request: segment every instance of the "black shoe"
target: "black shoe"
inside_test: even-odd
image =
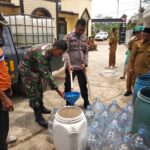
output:
[[[51,112],[51,110],[44,107],[41,108],[41,113],[46,114],[50,114]]]
[[[44,119],[42,115],[39,116],[35,118],[37,119],[35,121],[41,126],[45,128],[48,128],[48,122]]]
[[[51,112],[51,110],[46,108],[43,103],[43,101],[40,101],[40,109],[41,113],[46,114],[50,114]]]
[[[48,128],[48,123],[43,117],[41,113],[41,111],[40,107],[36,107],[38,108],[33,108],[35,116],[35,121],[41,126],[45,128]]]
[[[130,91],[126,91],[124,94],[124,96],[129,96],[133,93]]]

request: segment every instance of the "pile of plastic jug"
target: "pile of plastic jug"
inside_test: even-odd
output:
[[[99,98],[95,98],[95,100],[92,104],[88,106],[87,111],[86,109],[85,114],[88,124],[88,135],[87,146],[86,150],[150,150],[150,130],[145,126],[141,124],[139,128],[138,133],[134,134],[131,134],[132,129],[133,109],[132,104],[133,103],[129,102],[126,107],[122,109],[117,103],[118,102],[114,100],[109,106],[105,105],[101,102]]]

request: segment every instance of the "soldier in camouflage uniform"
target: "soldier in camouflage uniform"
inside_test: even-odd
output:
[[[63,92],[60,91],[57,85],[52,76],[51,67],[51,61],[53,56],[60,57],[64,53],[67,48],[67,46],[66,42],[62,40],[63,41],[54,42],[56,43],[52,45],[50,44],[45,44],[37,45],[32,47],[27,51],[19,65],[19,68],[24,86],[25,86],[25,90],[28,98],[29,98],[30,107],[32,107],[34,111],[35,115],[35,121],[40,125],[44,127],[47,127],[47,121],[43,118],[42,113],[47,114],[51,112],[51,111],[44,107],[43,102],[43,91],[42,80],[45,79],[49,84],[52,90],[56,90],[58,94],[62,97],[63,97]]]

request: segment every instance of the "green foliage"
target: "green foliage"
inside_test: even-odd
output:
[[[92,25],[92,36],[94,36],[99,32],[102,30],[103,31],[107,31],[110,36],[112,32],[113,27],[114,28],[119,28],[120,24],[118,23],[95,23],[93,24]]]
[[[137,24],[134,24],[130,21],[132,20],[130,20],[127,25],[126,28],[128,30],[132,30],[135,26]]]
[[[150,0],[145,0],[142,2],[147,3],[149,4],[150,2]]]
[[[143,13],[145,10],[144,6],[143,8],[142,6],[139,10],[139,13]]]

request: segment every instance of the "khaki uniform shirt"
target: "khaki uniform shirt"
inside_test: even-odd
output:
[[[129,48],[130,52],[133,50],[136,43],[137,42],[141,42],[141,40],[137,40],[135,37],[134,39],[130,40],[128,48]]]
[[[133,63],[133,66],[134,74],[140,75],[145,74],[149,71],[150,71],[150,42],[145,43],[145,42],[142,41],[138,43],[137,42],[132,52],[131,53],[131,63]]]
[[[135,38],[131,40],[130,39],[128,46],[129,44],[128,48],[130,52],[130,55],[135,48],[137,43],[138,44],[139,44],[143,41],[141,40],[142,39],[138,40]],[[131,57],[130,56],[129,61],[128,68],[131,69],[132,67],[131,61]],[[135,51],[136,51],[136,50],[135,49]],[[135,53],[135,52],[134,51],[134,53]]]
[[[116,34],[114,34],[110,37],[109,42],[110,50],[114,51],[118,48],[117,47],[118,38]]]

